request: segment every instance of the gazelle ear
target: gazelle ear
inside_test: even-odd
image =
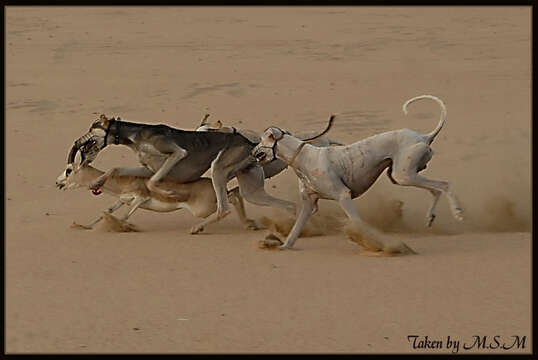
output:
[[[219,129],[222,128],[223,125],[221,121],[219,119],[216,123],[216,127]]]

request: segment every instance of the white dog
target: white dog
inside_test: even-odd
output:
[[[433,95],[421,95],[413,98],[404,103],[403,110],[407,115],[407,106],[414,101],[426,98],[435,100],[441,107],[441,117],[437,126],[431,133],[423,135],[408,129],[404,129],[382,133],[348,145],[327,147],[322,148],[313,146],[276,127],[270,127],[265,131],[259,144],[253,149],[252,154],[263,164],[276,158],[286,161],[295,171],[300,180],[300,190],[302,198],[302,207],[292,230],[281,248],[292,248],[307,219],[317,211],[317,203],[319,199],[337,200],[351,221],[358,224],[363,223],[352,200],[367,191],[384,170],[388,168],[387,174],[393,183],[398,185],[419,187],[428,190],[433,196],[433,202],[427,213],[427,225],[430,227],[435,217],[435,208],[441,194],[446,193],[454,218],[462,220],[462,209],[447,182],[429,179],[417,173],[425,168],[433,153],[430,145],[445,123],[447,111],[444,103]],[[318,136],[324,135],[331,127],[334,116],[330,117],[328,128]]]

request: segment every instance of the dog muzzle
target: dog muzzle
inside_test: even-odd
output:
[[[85,134],[85,135],[76,140],[69,153],[68,158],[68,164],[74,164],[76,155],[80,150],[81,162],[82,165],[86,165],[92,162],[96,158],[102,147],[99,146],[99,137],[91,134]]]
[[[273,147],[264,146],[260,146],[256,147],[252,153],[252,154],[258,163],[263,164],[267,163],[276,159],[275,149],[276,143],[276,141]],[[264,150],[267,149],[269,150]],[[269,153],[270,155],[267,154]]]
[[[92,138],[85,143],[85,144],[80,147],[81,159],[81,166],[83,166],[87,165],[93,161],[97,156],[101,149],[98,145],[96,137],[92,137]]]

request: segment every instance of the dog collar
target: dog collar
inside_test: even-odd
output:
[[[285,135],[292,135],[288,131],[277,128],[281,133],[282,134],[279,138],[274,140],[272,147],[265,146],[261,146],[259,147],[266,148],[270,148],[272,152],[273,157],[274,158],[268,162],[272,162],[276,160],[277,160],[276,153],[276,147],[278,143],[278,141],[282,139]],[[301,145],[298,149],[296,154],[292,157],[292,162],[290,162],[290,166],[293,161],[302,147],[305,145]]]
[[[114,143],[115,145],[119,145],[120,143],[120,126],[121,122],[117,120],[115,120],[114,123],[116,126],[114,137]]]
[[[293,167],[293,163],[298,155],[306,144],[306,142],[302,142],[296,150],[289,163],[289,166],[292,167]]]
[[[113,119],[112,119],[107,129],[106,130],[104,143],[103,148],[107,146],[107,143],[108,137],[111,131],[112,126],[115,126],[114,135],[114,142],[112,142],[116,145],[120,144],[119,131],[120,125],[120,121]]]
[[[291,133],[290,133],[286,130],[281,129],[277,127],[274,128],[278,129],[281,133],[281,136],[277,139],[275,139],[275,142],[281,140],[284,136],[285,135],[291,135]]]

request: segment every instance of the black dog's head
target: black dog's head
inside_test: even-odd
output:
[[[63,188],[61,180],[59,183],[60,177],[67,178],[73,170],[76,155],[79,151],[81,156],[80,165],[81,167],[89,164],[94,161],[100,151],[105,148],[110,141],[114,141],[114,136],[116,135],[111,134],[110,129],[113,123],[120,119],[108,118],[102,113],[99,118],[93,122],[88,131],[88,132],[76,140],[70,150],[68,156],[66,169],[58,179],[56,183],[59,188]]]
[[[110,133],[110,129],[113,123],[120,119],[108,118],[102,113],[99,118],[93,122],[88,131],[88,132],[75,141],[73,147],[72,147],[68,157],[68,164],[73,164],[76,154],[80,150],[82,161],[82,166],[90,163],[96,158],[98,153],[108,145],[114,139],[114,135]]]

